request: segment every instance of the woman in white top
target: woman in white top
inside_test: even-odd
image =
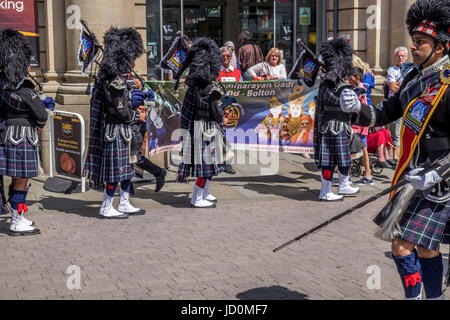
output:
[[[279,49],[275,48],[271,48],[268,53],[266,57],[265,62],[262,62],[252,67],[247,70],[248,75],[255,80],[282,80],[287,79],[287,76],[285,66],[281,62],[281,54]]]

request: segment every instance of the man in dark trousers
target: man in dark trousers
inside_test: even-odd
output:
[[[133,136],[132,141],[132,152],[137,158],[136,165],[140,168],[155,176],[156,180],[155,192],[159,192],[164,185],[167,172],[165,169],[160,167],[153,163],[142,154],[142,143],[143,143],[146,131],[146,123],[140,120],[136,120],[131,126]],[[131,86],[132,104],[133,109],[138,110],[147,111],[146,103],[154,103],[154,93],[152,90],[143,88],[142,81],[135,76],[133,79],[133,86]]]

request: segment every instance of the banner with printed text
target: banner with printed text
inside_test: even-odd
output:
[[[226,138],[234,150],[260,150],[278,152],[301,153],[313,153],[313,136],[315,104],[315,97],[318,91],[318,87],[309,88],[299,85],[297,81],[266,81],[262,82],[229,82],[223,84],[229,96],[221,102],[228,120],[224,128]],[[164,151],[168,151],[180,148],[176,132],[180,125],[181,109],[187,88],[182,82],[177,91],[174,91],[174,82],[166,81],[150,81],[146,83],[155,93],[155,106],[149,109],[147,122],[148,144],[149,155],[151,156]]]
[[[38,11],[37,0],[0,0],[0,30],[8,28],[18,31],[24,34],[32,49],[31,66],[40,66],[40,60],[39,38],[38,15]]]

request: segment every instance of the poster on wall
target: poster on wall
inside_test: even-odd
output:
[[[53,117],[54,133],[54,141],[55,169],[57,173],[63,175],[71,177],[81,178],[82,168],[82,145],[81,121],[76,115],[69,115],[62,113],[55,112]]]
[[[303,26],[310,26],[311,24],[311,7],[300,7],[299,10],[299,24]]]
[[[37,0],[12,0],[2,1],[0,0],[0,29],[10,28],[21,32],[26,38],[32,49],[31,66],[39,66],[40,64],[39,34],[38,21],[38,7]]]
[[[163,40],[166,42],[172,43],[175,38],[176,38],[177,34],[177,24],[175,23],[166,23],[168,24],[163,24]]]

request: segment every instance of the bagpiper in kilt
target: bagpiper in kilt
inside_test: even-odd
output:
[[[314,142],[315,157],[318,167],[322,169],[321,184],[321,191],[319,197],[319,201],[339,201],[343,200],[344,195],[352,195],[359,192],[359,188],[354,188],[350,186],[350,181],[349,172],[351,165],[351,157],[350,144],[352,132],[350,120],[350,116],[341,110],[339,99],[339,92],[342,87],[350,86],[342,80],[352,74],[352,58],[353,50],[349,43],[343,38],[336,38],[323,43],[320,49],[320,54],[323,59],[325,72],[321,79],[318,95],[316,99],[317,109],[315,115]],[[332,183],[334,171],[337,165],[339,173],[339,195],[332,193]]]
[[[0,135],[0,175],[6,175],[12,177],[12,183],[9,188],[9,201],[11,208],[11,216],[10,235],[32,235],[39,234],[40,230],[33,227],[34,223],[23,216],[27,211],[26,198],[28,189],[27,185],[29,178],[38,176],[38,129],[45,126],[48,116],[41,98],[45,99],[44,95],[40,97],[35,90],[35,86],[27,77],[31,56],[31,50],[24,36],[16,31],[7,29],[0,32],[0,108],[1,118],[5,120],[5,126]]]
[[[104,51],[98,77],[94,86],[91,101],[91,107],[90,142],[84,172],[93,182],[94,188],[104,191],[104,197],[99,213],[101,217],[112,219],[126,219],[130,215],[143,215],[145,211],[132,206],[129,200],[131,184],[131,180],[134,174],[134,169],[130,154],[130,144],[132,136],[130,124],[140,119],[145,121],[145,112],[133,110],[131,103],[131,94],[128,89],[126,82],[137,58],[143,53],[143,45],[141,35],[134,28],[112,28],[104,35]],[[113,200],[115,192],[120,182],[120,202],[117,210],[113,208]]]
[[[194,146],[195,140],[190,138],[196,136],[194,128],[195,127],[196,113],[197,108],[200,108],[199,94],[198,89],[193,88],[189,88],[186,93],[183,105],[181,111],[181,128],[190,134],[185,139],[190,139],[190,142],[186,141],[183,142],[183,156],[184,161],[179,165],[178,176],[179,182],[184,182],[183,180],[187,177],[193,177],[209,179],[214,176],[216,176],[224,170],[224,165],[217,163],[216,154],[216,141],[217,137],[213,135],[210,140],[202,139],[198,141],[202,145]],[[201,161],[196,161],[193,151],[196,149],[201,149]],[[210,156],[210,160],[206,158]],[[219,130],[215,127],[214,128],[215,130]]]
[[[193,44],[188,53],[188,62],[186,66],[190,70],[186,80],[188,88],[186,93],[181,111],[182,147],[182,161],[179,166],[177,182],[185,182],[188,177],[192,176],[197,178],[191,203],[193,208],[215,208],[216,197],[209,193],[209,188],[212,177],[217,175],[224,170],[223,161],[218,161],[218,154],[223,148],[223,132],[219,125],[223,122],[223,111],[220,107],[219,102],[223,93],[213,82],[218,80],[221,62],[221,56],[219,48],[213,40],[208,38],[199,38]]]
[[[448,157],[450,152],[450,94],[448,89],[450,73],[450,60],[448,55],[450,47],[450,1],[434,0],[418,0],[409,9],[406,22],[412,39],[411,49],[415,65],[408,70],[400,89],[392,98],[374,107],[359,104],[352,93],[344,90],[341,96],[341,106],[344,111],[357,113],[354,117],[354,123],[365,126],[382,126],[402,118],[400,159],[393,180],[393,186],[403,178],[410,182],[410,201],[398,206],[388,206],[390,213],[399,223],[400,230],[395,233],[392,240],[392,252],[404,289],[406,299],[421,299],[423,288],[428,299],[444,299],[442,288],[443,264],[439,249],[441,243],[450,243],[450,172],[448,165],[424,174],[420,172],[442,158]],[[397,190],[398,195],[406,195],[407,188]],[[398,197],[393,193],[389,202],[394,203]]]

